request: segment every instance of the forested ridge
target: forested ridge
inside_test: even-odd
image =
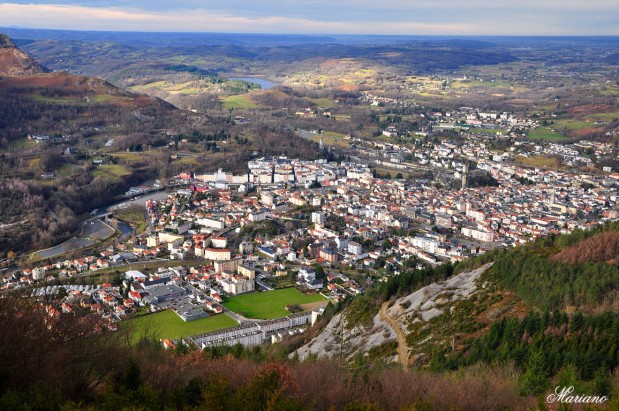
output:
[[[453,354],[445,351],[433,353],[430,367],[436,371],[452,370],[478,363],[499,364],[512,363],[523,372],[518,381],[520,394],[540,394],[549,389],[553,384],[566,386],[577,385],[585,391],[594,392],[598,395],[611,395],[612,387],[612,376],[619,365],[619,317],[610,312],[591,316],[584,315],[580,312],[570,315],[557,310],[552,313],[545,311],[541,314],[535,311],[521,319],[504,317],[491,326],[488,333],[470,341],[468,348]]]
[[[541,238],[525,245],[510,249],[497,249],[455,264],[446,263],[439,266],[420,269],[411,269],[405,264],[402,274],[393,276],[369,289],[362,297],[354,300],[360,305],[360,300],[367,300],[377,308],[382,302],[404,296],[430,283],[443,280],[454,274],[479,267],[488,262],[494,262],[489,277],[503,287],[514,292],[518,296],[537,310],[549,310],[571,308],[588,309],[592,311],[612,307],[616,300],[614,292],[619,289],[619,266],[614,261],[614,257],[607,258],[610,249],[608,238],[619,235],[619,222],[611,222],[587,231],[577,229],[570,234]],[[562,261],[572,255],[578,256],[579,263],[569,263]]]
[[[575,308],[592,311],[603,309],[610,309],[617,311],[617,291],[619,287],[619,267],[614,262],[615,251],[609,239],[614,238],[619,234],[619,222],[613,222],[588,231],[576,230],[569,235],[553,236],[537,240],[524,246],[507,251],[498,252],[492,269],[492,278],[504,287],[513,291],[527,303],[540,310]]]
[[[439,372],[452,371],[480,364],[492,364],[500,366],[513,366],[521,372],[518,378],[518,392],[522,395],[536,395],[547,391],[558,384],[576,386],[579,392],[594,392],[600,395],[612,395],[613,376],[619,368],[619,321],[616,292],[619,288],[619,274],[613,240],[619,234],[619,222],[605,224],[591,230],[577,230],[568,235],[550,236],[513,249],[496,250],[454,265],[449,264],[421,270],[407,270],[372,288],[363,296],[355,298],[346,308],[349,323],[370,323],[382,302],[405,296],[429,283],[443,280],[456,273],[472,269],[492,261],[494,265],[478,280],[483,289],[482,296],[456,303],[444,319],[456,321],[450,329],[458,335],[458,343],[429,345],[418,362],[420,366]],[[436,333],[435,338],[448,338],[438,330],[443,326],[441,316],[436,323],[430,323],[418,339],[410,339],[409,345]],[[505,295],[502,289],[514,296],[503,310],[495,308]],[[496,319],[488,324],[478,316],[491,310]],[[524,312],[510,309],[515,304],[525,308]]]

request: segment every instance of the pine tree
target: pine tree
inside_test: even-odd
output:
[[[595,373],[593,382],[594,390],[594,395],[601,396],[610,396],[613,388],[612,381],[611,377],[609,373],[604,367],[598,369]]]
[[[519,383],[519,391],[521,395],[540,394],[544,392],[548,385],[548,378],[545,369],[545,357],[541,351],[536,351],[530,355],[525,372],[521,377]]]

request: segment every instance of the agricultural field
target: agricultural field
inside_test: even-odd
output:
[[[13,140],[9,143],[8,148],[10,150],[16,150],[31,149],[36,147],[37,143],[33,140],[29,140],[24,138],[25,139],[21,139]]]
[[[619,83],[607,83],[607,84],[601,87],[598,91],[602,96],[610,96],[614,97],[618,95],[619,95]]]
[[[567,139],[567,137],[563,137],[563,135],[573,138],[577,138],[581,135],[594,132],[596,128],[601,127],[590,120],[585,121],[572,119],[558,119],[552,121],[549,125],[536,128],[530,131],[529,138],[533,140],[545,140],[553,142],[560,142]]]
[[[594,125],[590,121],[569,120],[556,120],[553,126],[555,129],[576,130],[580,130],[590,128]]]
[[[263,292],[259,292],[231,297],[224,304],[225,307],[248,318],[267,319],[282,317],[291,314],[285,307],[291,305],[301,305],[326,300],[326,298],[319,294],[314,294],[306,295],[294,288],[287,288],[276,290]]]
[[[99,176],[100,177],[114,182],[118,181],[120,177],[126,176],[132,174],[127,168],[122,165],[114,164],[116,165],[103,165],[98,167],[91,171],[91,174],[95,177]]]
[[[526,87],[508,82],[504,81],[491,81],[469,80],[458,80],[460,81],[455,81],[449,84],[450,87],[456,89],[477,88],[481,88],[499,90],[508,90],[511,92],[524,92],[528,90]]]
[[[159,339],[176,339],[204,333],[226,328],[234,327],[239,324],[226,314],[220,314],[188,322],[184,322],[177,314],[170,310],[166,310],[157,313],[136,317],[126,322],[122,323],[125,327],[129,327],[131,332],[133,341],[138,341],[144,337]]]
[[[344,139],[342,134],[336,133],[325,132],[322,137],[324,145],[328,147],[347,148],[350,146],[351,141]],[[321,138],[320,135],[315,135],[310,138],[313,142],[319,143]]]
[[[331,108],[334,104],[333,100],[325,98],[319,98],[315,99],[307,99],[317,105],[319,107]]]
[[[223,98],[220,99],[223,109],[232,109],[236,108],[241,109],[245,109],[264,108],[259,104],[258,104],[252,100],[250,96],[246,94],[240,95],[235,95]]]
[[[199,164],[198,163],[198,161],[196,157],[183,157],[173,162],[175,163],[173,164],[195,165]]]
[[[72,96],[60,97],[49,97],[41,95],[31,95],[31,98],[35,101],[39,103],[49,104],[66,105],[86,105],[87,103],[83,98],[79,97]]]
[[[586,119],[593,121],[597,121],[610,122],[619,120],[619,112],[615,111],[615,112],[592,114],[586,116]]]
[[[538,127],[533,129],[528,133],[527,137],[532,140],[544,140],[554,142],[559,142],[565,140],[565,137],[557,133],[553,128],[549,127]]]
[[[540,167],[553,168],[555,169],[560,167],[559,160],[555,157],[538,156],[528,157],[519,156],[515,158],[517,162],[523,165],[531,167]]]
[[[152,155],[148,152],[138,152],[140,153],[132,152],[113,152],[115,153],[111,154],[114,158],[117,158],[127,163],[138,162],[144,161],[145,157]]]
[[[174,94],[195,95],[201,92],[213,91],[222,86],[214,84],[207,81],[190,81],[178,83],[166,81],[157,81],[146,84],[133,86],[128,89],[138,92],[145,93],[156,91],[162,91],[173,95]]]
[[[345,134],[331,131],[324,131],[323,134],[324,137],[330,137],[340,139],[345,137]]]
[[[187,89],[195,89],[195,81],[186,82],[178,84],[170,82],[164,81],[159,81],[141,85],[130,87],[130,89],[135,91],[144,92],[148,90],[161,90],[175,92],[182,92]]]
[[[67,177],[72,176],[79,173],[82,169],[81,167],[66,163],[59,168],[55,171],[55,175],[63,177]]]

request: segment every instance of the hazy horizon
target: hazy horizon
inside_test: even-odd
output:
[[[508,35],[482,34],[391,34],[369,33],[304,33],[282,32],[255,32],[199,31],[171,31],[149,30],[126,30],[122,29],[116,30],[111,29],[107,30],[97,30],[60,28],[34,27],[11,25],[4,26],[0,24],[0,31],[5,30],[35,31],[64,32],[97,33],[121,33],[144,34],[167,34],[171,35],[176,34],[183,35],[198,34],[202,35],[259,36],[274,36],[313,37],[319,38],[330,37],[353,37],[420,38],[456,39],[463,38],[469,39],[488,38],[600,38],[619,38],[619,34],[567,34],[559,35],[549,34],[541,35],[519,34]]]
[[[279,1],[267,0],[257,3],[240,0],[230,0],[224,3],[215,1],[179,0],[173,3],[156,0],[146,2],[134,0],[110,1],[49,0],[36,2],[20,1],[0,4],[0,26],[19,26],[37,29],[146,32],[230,33],[330,35],[405,35],[490,36],[619,36],[619,26],[616,17],[619,13],[619,3],[607,0],[591,0],[586,3],[573,0],[550,0],[543,2],[528,0],[498,2],[486,0],[473,0],[465,2],[450,0],[439,2],[391,0],[378,3],[365,0],[343,0],[336,2],[321,0],[305,1],[293,0]]]

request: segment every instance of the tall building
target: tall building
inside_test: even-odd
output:
[[[221,284],[223,288],[227,293],[235,295],[244,293],[254,291],[255,287],[255,283],[253,279],[241,276],[235,276],[230,278],[221,280]]]
[[[462,169],[461,184],[461,188],[463,189],[467,188],[468,180],[468,164],[463,164]]]
[[[260,202],[265,205],[268,206],[269,206],[273,205],[274,201],[274,195],[272,192],[268,191],[263,191],[261,195],[261,199]]]
[[[323,213],[319,212],[312,212],[311,217],[311,219],[312,223],[319,224],[319,225],[324,224],[325,220],[325,217]]]

